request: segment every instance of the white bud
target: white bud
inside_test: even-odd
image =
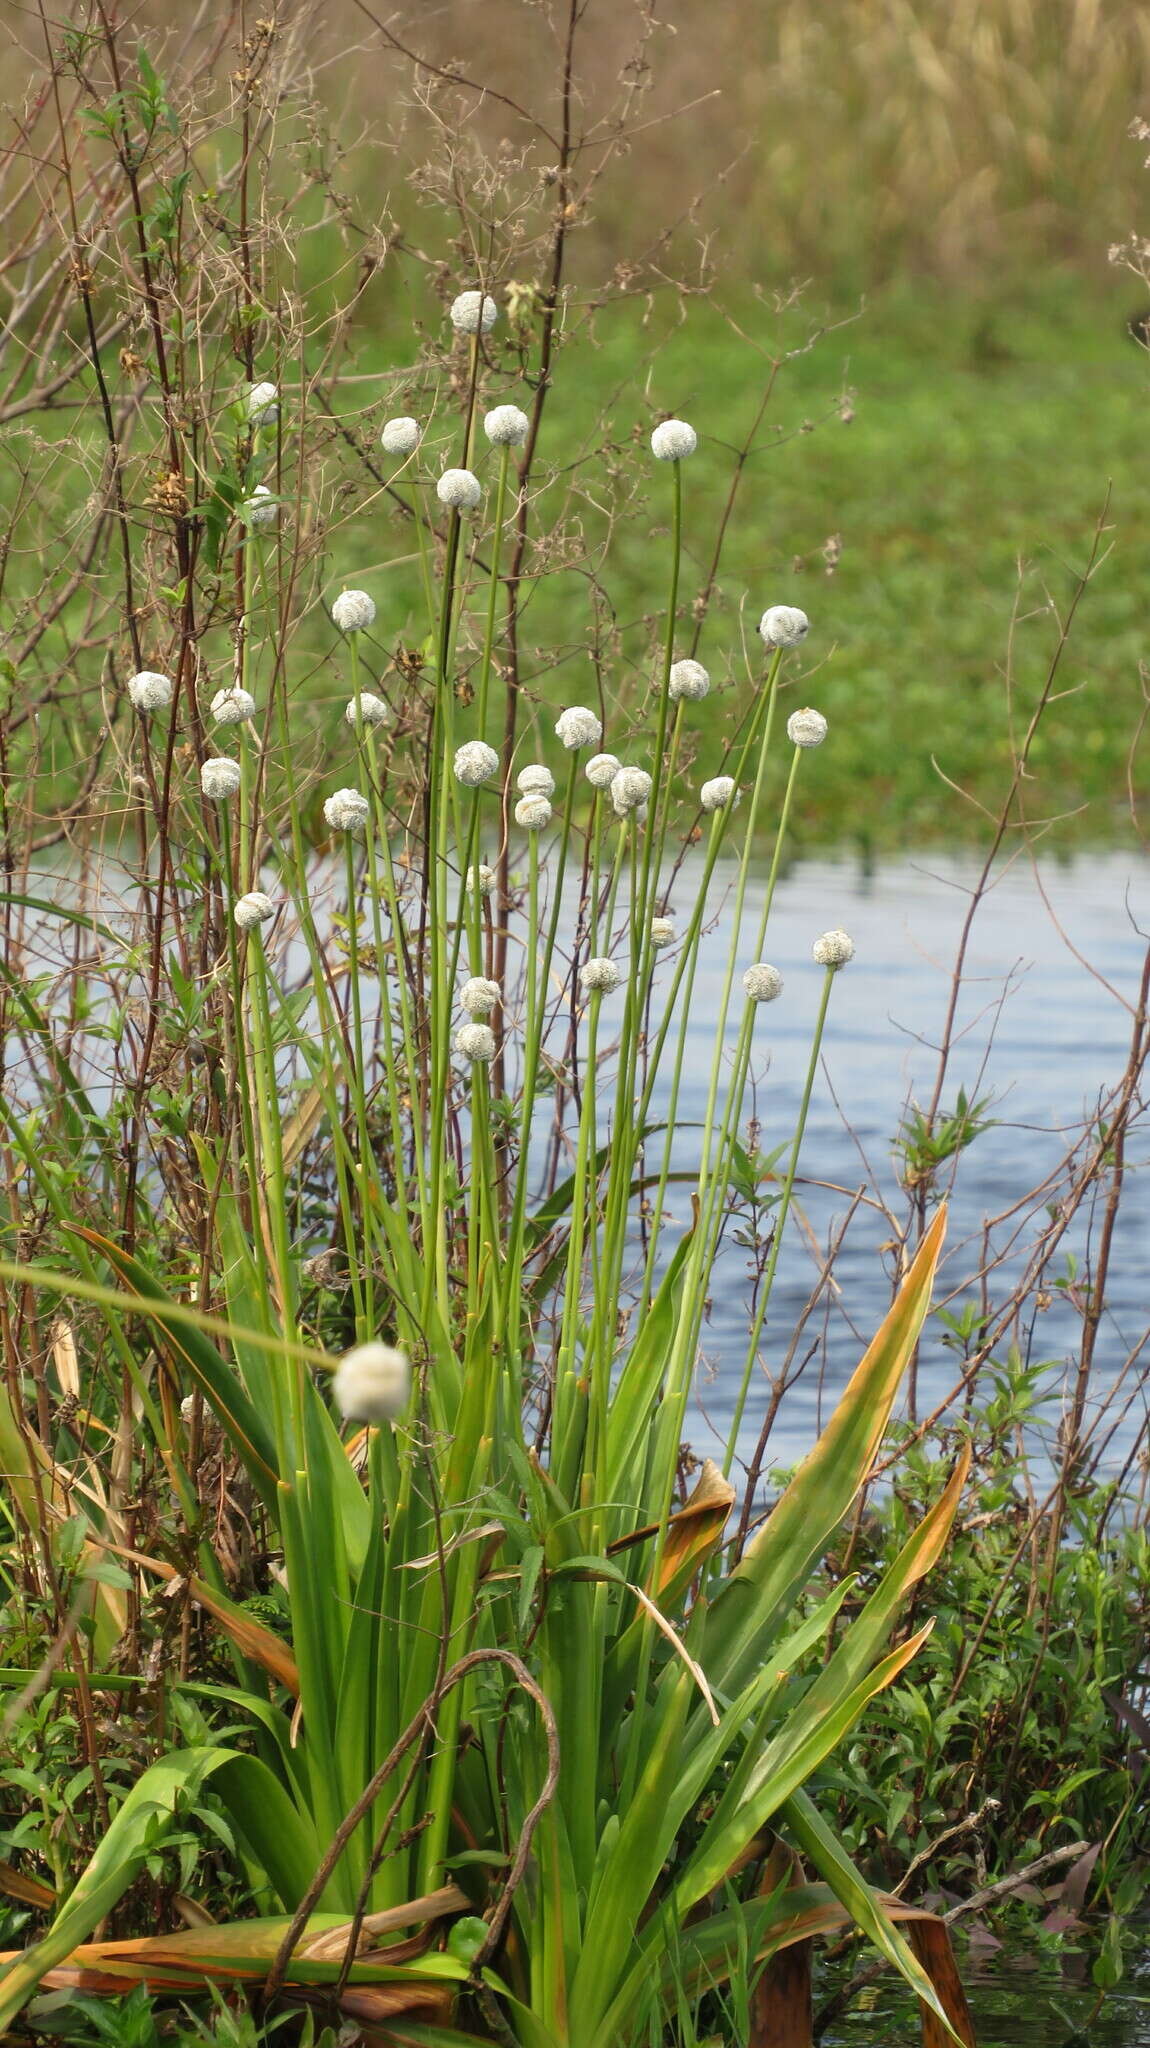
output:
[[[346,1353],[340,1361],[332,1380],[333,1396],[343,1418],[372,1424],[395,1419],[406,1406],[411,1392],[411,1366],[406,1354],[400,1349],[375,1341],[358,1346]]]
[[[525,441],[530,429],[530,420],[524,412],[513,405],[507,404],[495,408],[484,417],[484,429],[490,443],[495,446],[519,446]]]
[[[840,928],[824,933],[813,945],[812,952],[815,963],[836,970],[851,960],[855,950],[853,940]]]
[[[440,476],[436,486],[437,497],[442,504],[455,510],[472,510],[479,505],[482,497],[482,487],[478,478],[468,469],[449,469]]]
[[[344,590],[333,601],[331,609],[332,620],[336,627],[345,634],[369,629],[376,618],[376,604],[367,593],[359,590]]]
[[[544,764],[529,764],[518,773],[517,786],[522,795],[534,794],[549,797],[555,792],[555,782],[550,770]]]
[[[668,917],[654,917],[651,922],[650,933],[652,946],[656,950],[662,950],[674,944],[677,936],[673,920]]]
[[[386,422],[381,431],[380,439],[383,450],[391,455],[403,458],[413,453],[419,445],[422,430],[418,422],[409,416],[400,416]]]
[[[685,659],[671,665],[668,681],[668,694],[671,701],[685,700],[698,701],[706,697],[710,688],[710,675],[700,662],[692,659]]]
[[[572,751],[587,746],[598,745],[602,735],[602,723],[595,712],[583,706],[568,706],[561,714],[555,725],[555,733],[565,748]]]
[[[210,704],[210,714],[217,723],[223,725],[239,724],[249,721],[254,717],[256,706],[254,697],[238,684],[220,690],[213,697]]]
[[[608,789],[620,771],[621,765],[617,757],[609,753],[603,753],[595,756],[586,764],[585,773],[588,780],[596,789]]]
[[[828,727],[826,718],[815,709],[806,708],[795,711],[788,720],[787,727],[788,736],[794,745],[801,748],[810,748],[820,745],[826,738]]]
[[[622,977],[620,968],[614,960],[608,957],[598,957],[587,960],[580,969],[579,978],[582,989],[586,992],[610,993],[617,988]]]
[[[469,1061],[487,1064],[493,1060],[496,1047],[494,1033],[485,1022],[471,1021],[459,1028],[454,1037],[454,1049]]]
[[[773,649],[797,646],[805,639],[809,631],[809,621],[804,611],[788,606],[774,606],[765,611],[760,621],[759,632],[766,646]]]
[[[345,710],[345,717],[348,724],[354,727],[361,720],[365,727],[385,726],[391,723],[392,713],[387,703],[375,693],[364,691],[350,699]]]
[[[707,812],[714,812],[728,805],[736,794],[736,787],[734,779],[728,776],[720,776],[704,782],[700,790],[699,799],[702,809]]]
[[[469,335],[489,331],[498,317],[498,310],[495,300],[477,290],[468,290],[457,296],[451,305],[450,314],[451,323],[456,332]]]
[[[525,795],[515,804],[514,813],[516,823],[529,830],[539,830],[544,828],[552,821],[553,809],[548,798],[541,794],[534,793]]]
[[[465,982],[459,993],[459,1005],[472,1019],[486,1019],[502,998],[498,981],[481,977],[472,977]]]
[[[337,791],[325,800],[323,808],[326,822],[333,831],[360,834],[370,813],[369,799],[355,788],[346,788]]]
[[[259,529],[273,529],[278,522],[280,507],[278,501],[267,486],[257,483],[252,493],[244,502],[243,514],[249,526]]]
[[[129,677],[126,685],[129,697],[134,707],[142,713],[149,712],[164,708],[172,702],[174,686],[170,678],[158,672],[142,671]]]
[[[623,816],[636,810],[647,802],[652,788],[652,777],[648,772],[632,766],[621,766],[610,782],[611,802],[618,816]]]
[[[205,797],[214,801],[224,801],[236,793],[240,787],[242,776],[240,765],[235,761],[225,757],[207,759],[201,766],[200,779],[202,792]]]
[[[190,1425],[194,1417],[195,1395],[187,1395],[180,1401],[180,1411],[181,1417],[185,1424]]]
[[[233,913],[235,922],[241,930],[250,931],[274,915],[275,906],[271,898],[263,891],[254,891],[240,897],[234,904]]]
[[[779,996],[783,987],[782,976],[775,967],[767,963],[758,963],[745,970],[742,979],[742,985],[749,999],[755,1003],[771,1002]]]
[[[481,897],[489,897],[496,879],[495,872],[491,867],[480,862],[471,870],[470,879],[471,886],[477,889]]]
[[[472,741],[462,744],[454,756],[454,773],[458,781],[468,787],[477,787],[490,780],[499,772],[499,758],[494,749],[482,741]]]
[[[275,424],[279,417],[279,395],[277,386],[270,382],[261,382],[250,386],[246,399],[246,412],[249,423],[257,427]]]
[[[656,459],[664,461],[680,461],[693,454],[697,446],[697,435],[693,427],[684,421],[673,419],[663,422],[655,428],[651,438],[651,448]]]

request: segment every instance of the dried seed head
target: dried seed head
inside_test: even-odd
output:
[[[254,717],[256,706],[254,697],[238,684],[220,690],[213,697],[210,704],[210,714],[217,723],[223,725],[239,724],[249,721]]]
[[[513,405],[507,404],[495,408],[484,417],[484,429],[490,443],[495,446],[520,446],[525,441],[530,429],[530,421],[526,413]]]
[[[249,423],[254,426],[261,427],[275,424],[279,418],[279,395],[277,386],[270,382],[260,382],[250,386],[246,399],[246,412]]]
[[[655,950],[661,950],[674,944],[677,936],[673,920],[668,917],[656,917],[652,919],[650,930],[652,944]]]
[[[370,813],[369,799],[355,788],[346,788],[337,791],[325,800],[323,808],[326,822],[333,831],[360,835]]]
[[[534,794],[549,797],[554,794],[555,782],[550,770],[544,764],[528,764],[517,774],[517,786],[521,794],[526,795]]]
[[[586,993],[610,993],[617,988],[622,977],[620,968],[614,960],[608,957],[589,958],[582,966],[579,975],[581,987]]]
[[[828,726],[826,718],[815,709],[806,708],[795,711],[788,720],[787,727],[788,736],[794,745],[801,748],[809,748],[819,746],[827,736]]]
[[[349,725],[356,726],[361,720],[364,726],[373,727],[387,726],[392,720],[392,714],[387,702],[372,692],[363,691],[351,698],[346,706],[345,717]]]
[[[707,696],[710,688],[710,675],[701,663],[692,659],[685,659],[673,664],[669,672],[668,693],[671,700],[699,701]]]
[[[442,505],[460,511],[476,509],[482,498],[482,486],[478,478],[469,470],[454,468],[443,472],[436,485],[437,496]]]
[[[129,697],[134,707],[143,714],[164,708],[171,703],[174,691],[172,680],[162,673],[145,670],[130,676],[126,685]]]
[[[332,1380],[332,1392],[337,1406],[344,1419],[376,1424],[395,1419],[406,1406],[411,1392],[411,1366],[406,1354],[399,1349],[377,1341],[355,1347],[341,1359]]]
[[[596,789],[608,789],[620,771],[621,765],[617,757],[609,753],[603,753],[594,756],[586,765],[585,773],[588,780]]]
[[[602,723],[595,712],[583,706],[570,706],[564,709],[556,723],[555,732],[562,745],[569,751],[598,744],[602,736]]]
[[[251,931],[274,915],[275,906],[271,898],[263,891],[254,891],[240,897],[233,906],[233,916],[236,924],[241,930]]]
[[[474,1019],[486,1019],[500,1001],[501,991],[498,981],[482,977],[471,977],[464,983],[459,993],[459,1005]]]
[[[454,1047],[459,1054],[470,1061],[488,1064],[494,1058],[496,1043],[493,1031],[485,1022],[471,1021],[459,1028],[454,1037]]]
[[[730,804],[733,797],[737,802],[736,783],[731,776],[719,776],[706,781],[700,789],[699,799],[702,809],[707,812],[714,812]]]
[[[853,941],[840,927],[822,935],[813,945],[812,954],[816,963],[836,971],[852,959],[855,950]]]
[[[458,781],[465,786],[475,788],[492,779],[499,772],[499,758],[494,749],[482,741],[469,741],[459,747],[454,758],[454,773]]]
[[[757,963],[746,970],[742,978],[742,985],[750,1001],[757,1003],[773,1002],[781,993],[783,986],[782,976],[775,967],[767,963]]]
[[[652,788],[652,777],[648,772],[632,766],[621,766],[611,780],[610,785],[611,801],[617,815],[623,816],[635,811],[647,802]]]
[[[248,524],[254,529],[274,529],[278,522],[280,507],[278,501],[267,486],[257,483],[252,493],[244,502],[243,513]]]
[[[451,323],[456,332],[470,335],[489,331],[498,317],[498,310],[495,300],[477,290],[469,290],[457,295],[450,308]]]
[[[381,430],[380,441],[384,452],[403,459],[413,453],[419,445],[422,430],[418,422],[409,416],[401,416],[387,421]]]
[[[201,766],[200,775],[202,794],[212,801],[225,801],[237,792],[241,783],[242,775],[239,763],[226,757],[217,757],[206,760]]]
[[[514,810],[514,816],[517,824],[529,830],[539,830],[544,828],[552,821],[553,811],[551,803],[545,795],[534,793],[522,796],[516,804]]]

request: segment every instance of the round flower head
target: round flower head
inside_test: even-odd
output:
[[[668,693],[672,701],[684,700],[698,701],[706,697],[710,688],[709,672],[696,660],[684,659],[672,665],[669,672]]]
[[[622,977],[620,968],[614,960],[608,957],[589,958],[581,967],[579,977],[582,989],[588,993],[610,993],[617,988]]]
[[[767,963],[758,963],[745,970],[742,979],[742,985],[749,999],[756,1004],[774,1001],[781,993],[783,985],[782,976],[775,967]]]
[[[332,1390],[336,1404],[345,1419],[376,1423],[395,1419],[407,1405],[411,1388],[411,1366],[403,1350],[382,1343],[371,1342],[355,1347],[343,1356],[333,1377]]]
[[[540,795],[548,798],[554,793],[555,783],[553,776],[544,764],[530,764],[522,769],[517,776],[517,786],[522,795]]]
[[[810,748],[820,745],[826,737],[828,729],[827,719],[820,713],[810,707],[795,711],[788,720],[787,727],[788,736],[794,745],[801,748]]]
[[[171,679],[161,673],[145,670],[128,677],[127,690],[133,706],[142,713],[151,712],[165,707],[171,703],[174,689]]]
[[[652,788],[652,777],[648,772],[632,766],[621,766],[610,782],[611,802],[617,814],[623,816],[646,804]]]
[[[325,820],[333,831],[360,834],[370,813],[369,799],[353,787],[338,790],[326,799],[323,807]]]
[[[499,758],[494,749],[482,741],[469,741],[459,747],[454,758],[454,773],[457,780],[467,787],[477,787],[490,780],[499,772]]]
[[[515,806],[514,815],[517,824],[529,830],[537,830],[545,828],[551,821],[553,814],[552,806],[547,796],[537,793],[530,793],[521,797]]]
[[[257,529],[270,529],[275,527],[278,521],[280,506],[274,495],[267,486],[257,483],[252,493],[244,502],[243,511],[245,519],[250,526]]]
[[[357,590],[344,590],[333,601],[331,612],[333,622],[340,631],[346,634],[371,628],[376,616],[375,603],[367,593]]]
[[[238,724],[249,721],[254,717],[256,706],[254,697],[238,684],[218,691],[213,697],[210,706],[210,714],[217,723],[223,725]]]
[[[652,945],[655,950],[662,950],[674,944],[676,939],[676,933],[673,920],[668,917],[656,917],[651,921],[650,933]]]
[[[560,715],[555,727],[556,734],[564,748],[572,751],[581,748],[598,744],[602,736],[602,723],[596,713],[584,706],[568,706]]]
[[[519,446],[526,440],[530,427],[529,418],[523,411],[513,405],[507,404],[495,408],[484,417],[484,429],[490,443],[495,446]]]
[[[277,386],[270,382],[261,382],[250,386],[246,399],[246,413],[248,421],[252,426],[261,427],[275,424],[279,418],[279,395]]]
[[[469,290],[457,295],[450,308],[451,324],[457,333],[470,335],[489,331],[498,317],[498,310],[495,300],[477,290]]]
[[[493,1031],[485,1022],[471,1021],[459,1028],[454,1037],[454,1049],[468,1060],[487,1064],[494,1058],[496,1044]]]
[[[236,924],[241,930],[250,931],[273,916],[275,911],[275,905],[267,894],[261,891],[254,891],[240,897],[234,904],[233,915]]]
[[[186,1424],[190,1425],[194,1417],[195,1403],[195,1395],[189,1395],[182,1398],[180,1405],[180,1411],[181,1417]]]
[[[385,726],[391,722],[392,714],[389,705],[375,693],[364,691],[350,699],[345,710],[345,717],[348,724],[354,726],[361,720],[365,727]]]
[[[812,952],[815,963],[836,971],[851,960],[854,954],[854,943],[843,930],[839,928],[825,933],[814,944]]]
[[[609,753],[603,753],[594,756],[586,765],[585,772],[588,781],[597,789],[608,789],[620,772],[621,764],[616,756]]]
[[[240,766],[237,762],[225,757],[207,759],[201,766],[200,778],[203,795],[210,800],[225,801],[238,791],[242,778]]]
[[[736,785],[734,779],[728,776],[720,776],[704,782],[699,793],[699,799],[702,809],[707,812],[714,812],[728,805],[736,794]]]
[[[495,871],[488,865],[479,862],[471,871],[470,878],[471,886],[477,889],[481,897],[489,897],[495,882]]]
[[[697,445],[697,435],[693,427],[683,420],[671,419],[663,422],[655,428],[651,438],[651,448],[656,459],[664,461],[677,461],[687,458],[695,452]]]
[[[443,505],[459,511],[476,509],[482,497],[482,487],[478,478],[468,469],[448,469],[441,475],[436,486],[437,497]]]
[[[501,994],[499,982],[482,977],[472,977],[465,982],[459,993],[459,1006],[473,1019],[486,1019],[499,1002]]]
[[[403,458],[413,453],[419,445],[422,430],[418,422],[409,416],[401,416],[387,421],[382,428],[380,438],[382,449],[388,454]]]
[[[759,627],[759,633],[768,648],[783,648],[797,646],[806,638],[809,630],[809,621],[806,614],[797,608],[786,606],[773,606],[763,613]]]

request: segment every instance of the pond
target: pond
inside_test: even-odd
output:
[[[894,1141],[909,1102],[929,1102],[958,941],[979,867],[974,861],[933,856],[863,868],[844,859],[817,858],[796,864],[777,892],[766,952],[785,977],[785,989],[756,1032],[763,1148],[790,1136],[801,1095],[822,977],[809,958],[812,939],[839,924],[855,939],[856,957],[836,978],[800,1167],[801,1222],[789,1233],[739,1445],[749,1456],[768,1406],[771,1374],[778,1371],[834,1230],[863,1191],[821,1302],[803,1336],[813,1356],[783,1399],[770,1439],[771,1458],[786,1466],[805,1452],[890,1301],[890,1240],[907,1229],[908,1199],[900,1184]],[[1089,1132],[1127,1063],[1150,922],[1150,861],[1105,853],[1035,871],[1021,859],[999,875],[973,923],[942,1106],[953,1108],[960,1087],[993,1120],[939,1176],[940,1190],[952,1186],[948,1247],[938,1286],[953,1311],[1002,1299],[1024,1271],[1026,1249],[1068,1194],[1058,1170],[1070,1146]],[[1091,1382],[1091,1416],[1107,1438],[1099,1470],[1119,1474],[1141,1441],[1148,1413],[1138,1365],[1150,1321],[1144,1249],[1150,1229],[1150,1182],[1140,1173],[1149,1134],[1134,1126]],[[1026,1306],[1012,1333],[1033,1360],[1050,1360],[1053,1400],[1082,1338],[1083,1261],[1097,1253],[1104,1187],[1082,1206],[1037,1301]],[[715,1277],[692,1432],[700,1452],[724,1439],[746,1349],[746,1251],[730,1245]],[[729,928],[729,905],[711,931],[692,1013],[680,1117],[685,1126],[702,1117]],[[931,1410],[955,1384],[958,1366],[935,1332],[920,1361],[918,1414]],[[688,1168],[697,1158],[697,1132],[682,1130],[677,1162]],[[984,1240],[984,1218],[999,1219]]]
[[[1107,1995],[1096,2015],[1097,1994],[1091,1982],[1091,1953],[1074,1950],[1060,1956],[1048,1951],[1026,1953],[1009,1948],[988,1959],[966,1950],[960,1938],[955,1947],[976,2030],[978,2048],[1150,2048],[1150,1956],[1126,1961],[1124,1981]],[[849,2013],[830,2024],[820,2037],[820,2048],[908,2048],[919,2039],[918,2019],[894,1982],[885,1980],[859,1993]],[[823,1987],[816,1983],[816,2007]]]

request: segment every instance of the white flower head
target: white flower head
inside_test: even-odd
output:
[[[451,324],[457,333],[472,335],[490,331],[498,316],[497,303],[489,296],[475,289],[464,291],[455,298],[450,309]]]
[[[677,936],[673,920],[669,917],[654,917],[651,922],[650,933],[652,946],[656,950],[662,950],[674,944]]]
[[[470,879],[471,886],[477,889],[481,897],[486,898],[490,896],[496,879],[495,872],[491,867],[483,863],[479,863],[471,870]]]
[[[363,691],[349,700],[345,710],[345,717],[348,724],[354,727],[361,721],[365,727],[376,727],[390,725],[392,718],[391,710],[384,699],[369,691]]]
[[[621,970],[616,962],[608,957],[595,957],[587,960],[580,969],[579,978],[582,989],[587,993],[610,993],[617,988],[622,978]]]
[[[595,712],[584,706],[570,706],[564,709],[556,723],[555,732],[561,743],[567,750],[572,751],[588,746],[598,746],[602,736],[602,723]]]
[[[782,976],[774,966],[767,963],[756,963],[745,971],[742,978],[742,985],[750,1001],[757,1003],[773,1002],[781,993],[783,986]]]
[[[415,452],[420,442],[422,430],[417,420],[408,416],[400,416],[385,422],[380,435],[381,446],[386,453],[403,459]]]
[[[704,782],[699,793],[699,799],[702,809],[707,812],[714,812],[729,805],[734,797],[737,802],[736,783],[731,776],[719,776]]]
[[[615,755],[608,753],[596,754],[586,765],[585,772],[588,781],[597,789],[608,789],[620,771],[622,765]]]
[[[647,771],[631,766],[621,766],[611,780],[609,784],[612,804],[618,816],[624,816],[647,803],[652,787],[652,777]]]
[[[173,681],[162,673],[144,670],[129,676],[126,686],[131,703],[141,714],[164,708],[171,703],[174,691]]]
[[[195,1395],[187,1395],[181,1399],[180,1409],[181,1419],[189,1426],[193,1420],[195,1408]]]
[[[710,688],[710,675],[701,663],[692,659],[685,659],[671,665],[668,681],[668,694],[671,701],[685,700],[690,701],[699,701],[706,697]]]
[[[654,429],[651,439],[652,452],[657,459],[663,461],[680,461],[692,455],[697,448],[697,434],[693,427],[684,421],[672,419],[663,422]]]
[[[482,498],[482,486],[478,478],[468,469],[453,468],[445,471],[440,477],[436,486],[437,497],[444,506],[460,511],[476,509]]]
[[[202,762],[200,773],[201,790],[204,796],[212,801],[225,801],[237,792],[241,783],[242,775],[239,763],[227,757],[215,757]]]
[[[233,917],[239,929],[250,932],[275,914],[275,906],[272,900],[264,891],[254,891],[241,896],[233,905]]]
[[[469,1021],[458,1029],[454,1038],[454,1049],[468,1060],[485,1064],[490,1063],[494,1057],[496,1046],[494,1034],[489,1025],[480,1021]]]
[[[404,1410],[410,1397],[412,1376],[409,1359],[401,1349],[377,1342],[368,1342],[347,1352],[340,1361],[332,1380],[332,1393],[343,1418],[374,1424],[392,1420]]]
[[[544,764],[528,764],[517,774],[517,786],[521,794],[526,795],[534,794],[549,797],[555,792],[555,780],[551,772]]]
[[[820,745],[827,737],[828,725],[826,718],[816,710],[810,707],[797,710],[788,718],[787,729],[788,736],[794,745],[801,748],[811,748]]]
[[[273,529],[278,523],[280,507],[278,501],[267,485],[257,484],[252,493],[244,502],[243,515],[248,524],[254,529]]]
[[[333,601],[331,609],[332,620],[336,627],[345,634],[369,629],[377,616],[375,602],[365,591],[344,589]]]
[[[530,427],[530,420],[525,412],[513,405],[505,404],[495,408],[486,415],[484,421],[484,430],[490,443],[495,446],[520,446],[526,440]]]
[[[370,812],[370,804],[368,798],[355,788],[345,788],[337,791],[325,800],[323,808],[326,822],[333,831],[344,832],[357,835],[361,834]]]
[[[279,418],[279,394],[277,385],[270,382],[259,382],[249,388],[245,402],[247,421],[256,428],[275,424]]]
[[[256,708],[255,700],[252,694],[237,684],[220,690],[213,697],[210,704],[210,714],[217,723],[223,725],[240,724],[251,720],[254,716]]]
[[[475,788],[492,779],[499,772],[499,758],[495,750],[484,742],[474,740],[465,743],[456,750],[453,767],[456,779],[465,786]]]
[[[552,820],[553,808],[547,796],[540,793],[529,793],[521,797],[514,807],[514,816],[517,824],[529,830],[539,830],[545,828]]]
[[[483,977],[471,977],[463,985],[459,993],[459,1005],[473,1019],[486,1019],[500,1001],[501,995],[500,985],[497,981]]]
[[[780,605],[769,608],[762,616],[759,627],[759,632],[766,646],[771,649],[797,646],[806,638],[809,631],[809,621],[805,612],[793,607]]]
[[[823,934],[813,945],[812,954],[816,963],[836,971],[852,959],[855,950],[853,942],[843,929],[839,928]]]

